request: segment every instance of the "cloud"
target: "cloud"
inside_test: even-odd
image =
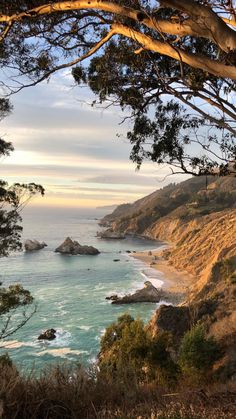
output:
[[[144,164],[140,172],[135,172],[135,166],[129,159],[131,145],[124,140],[117,139],[116,134],[118,132],[124,135],[129,128],[128,123],[120,126],[121,120],[124,116],[120,110],[112,107],[105,110],[91,108],[88,103],[92,101],[93,97],[89,89],[71,88],[71,77],[63,73],[61,77],[54,77],[50,83],[44,83],[38,86],[24,90],[13,97],[14,110],[11,116],[2,121],[0,134],[7,140],[13,142],[15,149],[12,156],[2,161],[2,175],[10,182],[28,182],[32,181],[43,184],[48,192],[44,201],[35,200],[35,205],[84,206],[131,202],[167,184],[170,180],[162,182],[168,171],[166,167],[157,170],[157,166],[152,163]]]

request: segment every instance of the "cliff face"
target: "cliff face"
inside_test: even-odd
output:
[[[177,269],[187,271],[197,279],[189,291],[188,301],[181,307],[174,307],[162,306],[155,314],[147,327],[153,335],[160,330],[170,330],[174,337],[174,341],[178,342],[180,337],[194,324],[198,321],[204,324],[209,334],[214,336],[221,343],[224,355],[215,368],[225,378],[235,376],[236,366],[236,355],[235,351],[236,339],[236,178],[227,177],[219,179],[210,178],[206,189],[205,179],[191,179],[178,185],[171,185],[144,198],[129,206],[128,212],[121,211],[118,216],[111,214],[110,219],[113,229],[125,233],[141,234],[149,238],[162,240],[170,243],[170,247],[163,251],[162,256]]]
[[[229,257],[236,254],[236,209],[216,212],[190,220],[185,222],[179,219],[164,218],[166,220],[160,220],[151,227],[145,231],[147,236],[169,241],[174,244],[171,249],[164,252],[164,256],[175,268],[186,271],[200,278],[207,278],[210,272],[209,268],[218,261]]]
[[[208,185],[206,190],[206,181],[203,177],[190,179],[178,185],[170,185],[128,206],[120,206],[109,217],[113,230],[125,233],[141,234],[146,237],[169,242],[172,246],[170,250],[165,251],[163,255],[176,269],[185,270],[200,279],[203,286],[211,271],[212,266],[218,261],[236,254],[236,178],[228,177],[216,179],[212,177],[208,180]]]

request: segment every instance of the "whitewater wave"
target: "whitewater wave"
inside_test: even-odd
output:
[[[87,331],[91,329],[92,327],[93,326],[82,325],[81,326],[77,326],[78,329]]]
[[[1,342],[0,347],[0,349],[4,348],[5,349],[17,349],[23,347],[33,347],[36,345],[32,342],[23,342],[15,340],[13,340],[9,341]]]
[[[40,352],[33,354],[37,356],[42,356],[46,354],[52,355],[52,356],[56,357],[60,357],[65,358],[69,355],[75,355],[88,354],[88,352],[83,350],[75,350],[71,349],[68,347],[63,347],[65,348],[53,349],[47,349]]]

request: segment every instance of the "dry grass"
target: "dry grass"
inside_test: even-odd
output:
[[[235,404],[236,394],[236,385],[222,385],[216,384],[210,388],[204,388],[190,387],[190,383],[182,382],[180,386],[174,390],[153,385],[134,386],[130,383],[119,383],[109,384],[100,377],[96,378],[92,372],[89,373],[80,368],[72,370],[66,367],[58,367],[45,371],[37,378],[32,374],[27,377],[20,376],[14,367],[2,366],[0,373],[0,414],[3,419],[68,419],[89,419],[99,418],[104,419],[115,418],[154,419],[158,418],[185,419],[205,418],[210,419],[236,418],[236,408]]]

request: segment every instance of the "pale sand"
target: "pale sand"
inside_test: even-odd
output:
[[[160,280],[163,280],[162,290],[165,298],[166,295],[166,300],[170,301],[176,304],[182,302],[187,299],[189,294],[192,287],[196,281],[195,277],[185,271],[181,271],[177,270],[172,266],[166,260],[161,257],[161,250],[152,250],[150,255],[150,251],[137,252],[129,255],[140,260],[145,263],[150,267],[157,270],[163,274],[163,279],[161,276]]]

